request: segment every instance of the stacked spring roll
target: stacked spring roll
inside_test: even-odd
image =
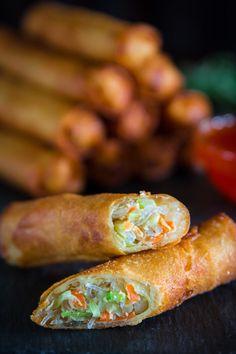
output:
[[[71,160],[62,154],[38,143],[28,137],[20,135],[18,133],[4,129],[0,126],[0,176],[7,181],[8,181],[32,195],[36,196],[40,196],[65,192],[79,192],[83,190],[85,182],[84,169],[82,161],[78,160],[76,162]]]
[[[112,187],[123,184],[129,180],[134,170],[134,167],[132,163],[132,156],[134,155],[129,146],[119,139],[115,138],[109,138],[102,143],[96,150],[93,154],[88,161],[88,168],[91,173],[87,176],[91,181],[101,185],[105,187]]]
[[[45,48],[41,48],[30,42],[18,36],[13,31],[3,28],[0,31],[0,67],[13,73],[20,78],[36,84],[76,101],[81,101],[86,103],[102,114],[114,116],[121,114],[128,106],[133,96],[134,87],[132,79],[126,70],[114,64],[109,64],[101,66],[89,64],[79,58],[69,57]]]
[[[161,38],[159,32],[154,28],[146,24],[130,24],[113,18],[107,15],[76,7],[76,8],[65,6],[58,4],[40,4],[29,10],[23,19],[23,28],[28,34],[37,38],[46,43],[64,50],[84,56],[90,59],[104,61],[112,61],[117,62],[129,68],[134,68],[141,65],[150,57],[159,50],[161,43]]]
[[[142,24],[138,24],[130,25],[108,16],[85,9],[62,6],[58,4],[45,4],[35,6],[24,16],[22,25],[25,32],[30,36],[38,39],[47,44],[60,49],[84,56],[90,60],[111,61],[117,62],[125,66],[132,72],[144,91],[147,91],[159,100],[165,100],[178,91],[183,86],[183,77],[179,71],[168,57],[159,53],[161,46],[161,38],[159,32],[150,26]],[[68,39],[68,33],[73,33],[75,34]]]
[[[103,124],[99,117],[92,111],[80,105],[76,106],[69,101],[50,94],[28,85],[21,81],[19,81],[9,75],[1,74],[0,77],[0,122],[7,127],[16,129],[31,136],[60,149],[66,154],[71,157],[77,159],[84,154],[88,154],[90,150],[97,146],[104,138],[105,132]]]
[[[187,236],[176,246],[158,250],[151,250],[121,257],[71,276],[53,285],[41,296],[39,304],[31,317],[34,322],[42,326],[54,329],[70,329],[101,328],[130,325],[136,325],[145,319],[159,314],[181,304],[185,300],[198,294],[211,290],[220,285],[236,279],[236,224],[223,213],[205,222],[198,227],[193,228]]]
[[[81,196],[70,194],[61,195],[39,199],[38,200],[13,204],[3,213],[0,226],[0,246],[2,256],[11,264],[22,266],[32,266],[60,262],[66,262],[76,260],[100,260],[115,256],[137,252],[151,248],[157,248],[178,243],[187,232],[189,227],[189,212],[183,204],[171,196],[141,192],[140,194],[104,194],[88,196]]]

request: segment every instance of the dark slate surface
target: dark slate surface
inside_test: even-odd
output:
[[[86,264],[80,264],[52,266],[25,270],[9,267],[0,260],[0,352],[44,352],[57,353],[61,352],[106,353],[140,353],[144,352],[167,353],[236,353],[236,282],[221,287],[207,294],[199,296],[187,301],[181,306],[158,317],[146,320],[140,325],[133,327],[85,331],[52,331],[41,328],[33,324],[28,317],[35,307],[42,291],[56,281],[89,266]],[[170,179],[153,185],[142,185],[134,183],[116,191],[132,192],[142,189],[173,194],[188,206],[192,215],[192,222],[196,223],[221,211],[227,212],[236,220],[236,207],[219,195],[203,177],[189,174],[180,173]],[[14,200],[26,199],[26,196],[1,183],[0,188],[1,193],[0,204],[1,209],[10,202]],[[91,188],[86,192],[91,193],[105,191]]]

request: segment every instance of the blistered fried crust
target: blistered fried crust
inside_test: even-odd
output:
[[[173,308],[192,296],[208,291],[220,285],[236,279],[236,224],[226,214],[220,214],[205,222],[198,227],[193,227],[189,233],[178,245],[157,251],[158,250],[151,250],[118,258],[106,263],[71,276],[57,283],[52,286],[42,294],[39,305],[30,318],[36,323],[40,325],[43,311],[48,304],[48,297],[59,287],[78,281],[83,277],[104,277],[117,278],[119,277],[139,282],[150,288],[150,297],[149,310],[143,314],[127,320],[114,323],[110,322],[96,323],[96,328],[100,328],[129,325],[136,325],[146,318],[154,316]],[[79,324],[76,329],[80,328]]]
[[[8,207],[2,216],[0,227],[0,232],[1,252],[3,257],[8,263],[21,266],[30,266],[61,262],[66,262],[76,260],[94,260],[107,259],[113,256],[123,255],[124,251],[115,236],[114,226],[112,222],[112,214],[115,204],[129,198],[139,198],[138,194],[104,194],[89,196],[81,196],[70,194],[65,194],[52,197],[45,198],[27,202],[15,203]],[[176,207],[179,208],[181,221],[171,236],[170,243],[175,243],[180,241],[181,237],[187,233],[189,226],[189,213],[184,205],[171,196],[154,194],[150,196],[158,203],[165,203],[171,210]],[[163,241],[161,239],[160,247]],[[155,247],[159,247],[158,243]]]

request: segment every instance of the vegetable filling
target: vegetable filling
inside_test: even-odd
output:
[[[136,199],[131,199],[127,201],[127,199],[118,205],[112,215],[113,219],[114,229],[119,240],[123,245],[124,247],[128,248],[134,246],[147,246],[159,243],[163,238],[165,234],[174,230],[174,225],[173,221],[168,220],[166,214],[166,209],[162,206],[158,206],[154,199],[149,198],[147,193],[141,191],[140,197]]]
[[[138,284],[127,283],[123,280],[112,280],[112,281],[101,279],[93,279],[93,281],[82,281],[75,286],[70,284],[69,289],[53,297],[53,299],[47,309],[47,313],[49,313],[43,320],[41,324],[52,324],[56,325],[62,323],[71,327],[76,326],[76,323],[83,323],[87,325],[87,328],[93,328],[94,322],[101,322],[120,321],[129,319],[145,311],[148,307],[148,302],[146,298],[144,289],[142,285]]]

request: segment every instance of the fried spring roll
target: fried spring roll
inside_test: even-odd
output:
[[[133,171],[132,160],[132,156],[129,147],[120,140],[115,138],[111,138],[104,141],[96,150],[91,157],[88,163],[89,177],[92,181],[99,184],[99,185],[113,187],[121,185],[125,183],[131,176]]]
[[[203,119],[208,118],[212,115],[212,105],[210,101],[206,95],[200,92],[196,91],[185,90],[175,95],[165,108],[165,112],[166,120],[170,123],[174,124],[175,126],[186,127],[192,127],[197,124]]]
[[[161,37],[159,32],[154,28],[146,24],[129,24],[106,15],[96,12],[79,8],[64,6],[57,4],[40,4],[30,9],[23,19],[23,28],[29,35],[39,39],[46,43],[56,47],[73,53],[82,55],[90,59],[96,60],[117,62],[129,68],[135,68],[143,64],[145,60],[153,55],[158,51],[161,45]]]
[[[198,227],[192,228],[191,232],[177,246],[159,250],[152,250],[122,257],[71,276],[53,285],[46,291],[42,295],[38,306],[31,317],[34,322],[45,327],[55,329],[84,329],[113,327],[138,324],[147,318],[152,317],[179,305],[187,299],[199,294],[209,291],[220,285],[236,279],[236,225],[226,214],[220,214],[205,222]]]
[[[132,79],[124,69],[118,66],[109,64],[102,66],[90,65],[83,62],[78,58],[76,59],[53,52],[44,48],[37,47],[33,44],[17,36],[9,30],[5,29],[0,29],[0,66],[4,69],[8,70],[25,80],[39,85],[43,88],[47,88],[71,99],[85,102],[101,113],[116,115],[124,111],[128,105],[132,97],[134,88]]]
[[[146,139],[151,136],[159,124],[159,112],[157,108],[149,105],[149,103],[142,100],[136,99],[130,105],[126,111],[112,124],[111,128],[115,135],[121,139],[128,142],[135,143],[142,141]]]
[[[178,69],[167,55],[162,54],[158,54],[146,61],[144,65],[134,72],[135,77],[141,86],[143,91],[150,94],[161,102],[166,101],[179,91],[183,87],[184,81],[183,76]]]
[[[84,186],[84,170],[81,161],[72,161],[60,153],[43,146],[27,137],[18,134],[1,128],[0,131],[0,176],[7,181],[33,195],[38,196],[68,192],[79,192],[83,190]]]
[[[0,78],[0,122],[8,127],[17,129],[32,136],[59,148],[66,154],[74,158],[78,158],[82,154],[86,154],[104,139],[105,131],[103,124],[100,119],[91,111],[81,106],[76,106],[68,101],[59,98],[15,80],[9,76],[1,75]]]
[[[157,181],[166,177],[171,174],[172,171],[177,162],[178,155],[180,142],[176,137],[170,136],[164,136],[159,135],[152,138],[146,141],[135,147],[135,151],[134,156],[136,156],[135,167],[135,172],[137,176],[146,181]]]
[[[33,266],[65,261],[82,260],[97,260],[139,251],[151,248],[159,248],[169,244],[177,244],[187,232],[189,227],[189,213],[185,206],[173,197],[166,195],[151,194],[143,192],[139,194],[104,194],[88,196],[81,196],[70,194],[55,196],[27,202],[14,203],[2,215],[0,227],[0,247],[2,255],[8,263],[20,266]]]

